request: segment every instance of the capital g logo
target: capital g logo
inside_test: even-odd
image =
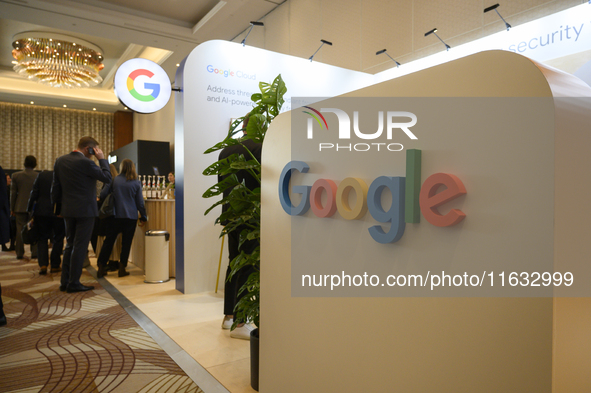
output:
[[[146,102],[152,101],[156,99],[160,92],[160,84],[154,83],[143,83],[143,88],[147,90],[152,90],[152,93],[147,95],[143,95],[137,92],[135,88],[135,81],[138,76],[146,76],[151,79],[154,75],[151,71],[144,69],[137,69],[129,74],[127,81],[127,87],[131,95],[135,98],[141,101]]]
[[[136,58],[124,62],[118,69],[115,75],[115,94],[121,102],[131,110],[141,113],[152,113],[161,109],[168,103],[171,93],[171,84],[169,76],[159,65],[152,61],[146,59]]]

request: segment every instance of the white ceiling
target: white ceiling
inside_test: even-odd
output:
[[[249,22],[259,20],[285,0],[207,0],[0,0],[0,101],[28,104],[33,100],[36,105],[59,106],[66,105],[70,108],[111,112],[124,109],[113,94],[112,79],[118,65],[130,58],[139,57],[147,58],[157,62],[164,68],[173,83],[177,65],[200,43],[213,39],[230,40],[249,27]],[[99,73],[105,81],[95,88],[73,89],[52,88],[20,77],[12,70],[12,44],[14,35],[26,31],[37,31],[59,33],[83,39],[100,47],[103,51],[105,68]],[[214,9],[219,9],[213,16],[207,14]]]

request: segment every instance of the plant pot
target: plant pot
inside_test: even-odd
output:
[[[251,386],[255,391],[259,392],[259,329],[257,328],[250,333],[250,348],[251,370]]]

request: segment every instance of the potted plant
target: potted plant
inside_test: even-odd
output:
[[[251,386],[258,391],[258,342],[260,326],[260,228],[261,194],[260,186],[261,176],[261,164],[249,149],[245,147],[247,154],[234,154],[224,159],[217,161],[204,170],[203,175],[223,176],[223,180],[219,181],[203,194],[204,199],[223,195],[224,190],[232,189],[227,195],[213,204],[205,213],[206,215],[219,205],[226,205],[224,211],[217,217],[215,223],[224,223],[220,237],[236,230],[240,230],[239,241],[240,246],[247,241],[256,241],[257,246],[249,255],[243,251],[230,262],[230,279],[243,268],[252,267],[252,272],[238,292],[245,295],[236,303],[233,330],[240,321],[249,321],[258,327],[251,334]],[[235,139],[236,134],[243,130],[240,126],[246,117],[242,117],[233,121],[224,140],[204,152],[207,154],[218,151],[230,146],[241,144],[243,139],[249,139],[262,144],[271,121],[278,115],[284,101],[283,97],[288,89],[279,74],[271,84],[259,82],[260,93],[252,94],[251,99],[254,103],[246,128],[246,135],[241,139]],[[237,176],[239,171],[247,171],[258,183],[259,187],[250,190]]]

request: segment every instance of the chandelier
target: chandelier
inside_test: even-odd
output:
[[[94,86],[102,82],[102,78],[98,72],[104,68],[102,52],[100,48],[88,42],[76,38],[63,35],[35,32],[26,32],[18,34],[13,37],[13,49],[12,54],[15,60],[13,68],[15,72],[32,80],[55,87],[80,88]]]

